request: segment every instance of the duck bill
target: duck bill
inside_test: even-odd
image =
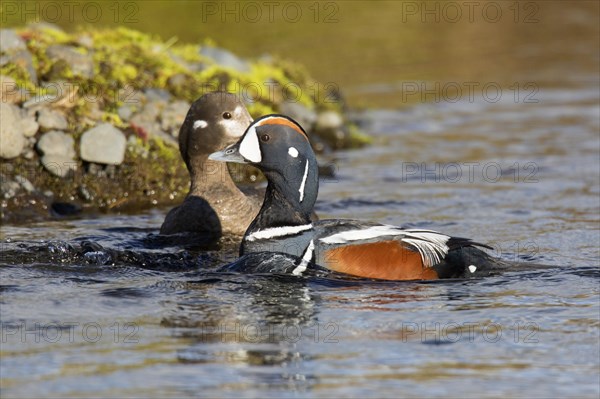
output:
[[[234,144],[220,151],[215,152],[209,155],[208,159],[218,161],[225,162],[240,163],[244,164],[249,162],[240,154],[239,149],[239,144]]]

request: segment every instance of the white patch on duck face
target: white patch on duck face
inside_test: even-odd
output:
[[[477,267],[473,265],[469,265],[471,266],[468,266],[469,271],[472,273],[474,273],[477,269]]]
[[[300,263],[292,272],[293,275],[301,275],[306,269],[308,264],[311,260],[313,256],[313,252],[315,247],[313,242],[315,241],[311,240],[304,254]]]
[[[249,124],[252,120],[248,113],[243,107],[238,105],[231,113],[232,117],[228,119],[221,118],[217,123],[225,128],[226,135],[232,138],[237,139],[241,137]]]
[[[290,226],[286,226],[270,228],[257,231],[243,238],[248,241],[254,241],[258,239],[268,239],[285,236],[298,234],[298,233],[309,230],[313,228],[312,224],[306,224],[308,225]]]
[[[288,152],[288,154],[294,158],[297,158],[299,153],[297,149],[294,147],[289,147]]]
[[[207,127],[208,125],[208,123],[204,120],[196,120],[193,124],[193,129],[195,129],[202,128],[202,129]]]
[[[327,244],[345,244],[360,240],[367,240],[380,237],[391,236],[413,247],[418,251],[425,266],[430,267],[440,262],[447,254],[449,249],[446,244],[450,237],[446,235],[433,231],[427,230],[407,229],[405,230],[395,226],[385,225],[381,225],[357,230],[353,230],[337,233],[319,240]]]
[[[257,163],[261,162],[262,158],[262,155],[255,126],[251,126],[242,140],[239,147],[239,153],[246,159],[252,162]]]
[[[302,181],[299,189],[300,197],[300,202],[302,202],[304,197],[304,193],[306,181],[308,176],[309,165],[309,161],[307,160],[305,165],[305,169]]]

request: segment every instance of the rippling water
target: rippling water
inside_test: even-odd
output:
[[[215,272],[217,267],[236,258],[237,247],[227,240],[210,248],[189,241],[183,248],[156,235],[166,209],[137,215],[103,216],[94,219],[48,222],[25,227],[2,226],[2,256],[0,260],[1,352],[1,384],[4,397],[155,397],[178,396],[274,397],[324,396],[347,397],[449,396],[464,397],[598,397],[600,380],[599,162],[600,126],[598,82],[596,77],[577,86],[539,90],[539,103],[469,101],[420,104],[399,111],[379,110],[356,115],[377,140],[373,147],[341,153],[321,162],[334,164],[337,178],[322,181],[317,210],[322,217],[348,217],[427,227],[493,244],[496,257],[557,265],[557,269],[517,272],[479,280],[426,283],[365,281],[259,275],[251,276]]]

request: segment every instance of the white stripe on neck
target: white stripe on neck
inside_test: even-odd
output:
[[[268,228],[263,230],[259,230],[245,237],[245,240],[250,241],[254,241],[258,239],[267,239],[297,234],[304,231],[309,230],[313,228],[312,224],[306,224],[308,225],[290,226],[284,226],[280,227]]]
[[[301,275],[306,269],[308,264],[311,260],[313,255],[314,247],[314,242],[315,241],[311,240],[304,254],[301,262],[292,272],[293,275]]]
[[[302,202],[304,197],[304,191],[307,178],[308,174],[309,161],[307,160],[305,165],[305,169],[302,181],[299,189],[300,197],[300,202]]]

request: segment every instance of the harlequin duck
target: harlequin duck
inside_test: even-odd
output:
[[[493,264],[493,259],[477,247],[492,248],[465,238],[453,237],[438,232],[421,229],[406,229],[396,226],[352,220],[323,220],[311,222],[310,216],[318,194],[318,175],[317,160],[304,130],[294,120],[282,115],[268,115],[254,121],[236,144],[209,156],[210,160],[253,164],[265,174],[268,184],[262,208],[245,233],[240,250],[240,256],[245,255],[257,259],[271,271],[277,271],[276,263],[266,261],[266,253],[291,254],[297,261],[290,268],[290,262],[286,262],[286,271],[299,276],[312,266],[323,267],[332,271],[363,277],[387,280],[426,280],[469,276]]]
[[[160,234],[172,234],[186,232],[206,233],[219,237],[223,234],[243,235],[245,231],[260,209],[261,200],[259,196],[246,196],[234,183],[225,164],[208,159],[209,154],[236,142],[253,120],[243,104],[234,94],[222,92],[212,92],[204,95],[193,103],[180,129],[179,138],[180,152],[189,172],[191,181],[189,193],[182,204],[172,209],[167,215],[160,229]]]

